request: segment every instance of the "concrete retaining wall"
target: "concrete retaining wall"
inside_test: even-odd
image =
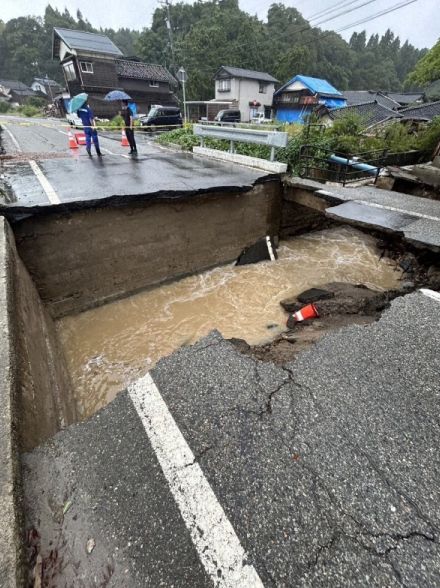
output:
[[[21,540],[21,519],[19,506],[20,486],[20,468],[18,460],[18,429],[19,423],[17,419],[17,365],[15,359],[13,333],[14,307],[13,296],[13,265],[11,251],[9,245],[6,221],[0,217],[0,326],[2,337],[0,348],[0,520],[2,532],[0,534],[0,586],[7,588],[14,588],[22,585],[23,578],[20,574],[22,557]]]
[[[171,200],[129,202],[121,207],[106,207],[34,216],[18,223],[14,227],[18,250],[52,316],[57,317],[78,312],[105,302],[174,278],[203,270],[236,258],[242,249],[266,234],[278,234],[280,218],[280,184],[279,179],[256,185],[251,191],[243,193],[214,193]]]
[[[21,451],[29,450],[59,431],[62,426],[75,421],[76,417],[69,377],[63,357],[60,352],[52,319],[45,308],[31,279],[16,251],[14,237],[6,220],[0,216],[0,326],[2,334],[0,350],[0,520],[2,531],[0,535],[0,587],[6,588],[24,585],[21,573],[23,532],[19,504],[21,493],[19,455]]]
[[[280,238],[285,239],[306,232],[323,229],[334,224],[325,215],[325,211],[328,205],[324,200],[314,196],[312,192],[299,187],[291,186],[286,183],[284,187],[282,203],[280,234]]]

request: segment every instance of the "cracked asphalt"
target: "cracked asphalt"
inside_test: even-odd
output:
[[[440,460],[438,451],[440,394],[440,303],[417,292],[395,300],[377,323],[364,327],[352,326],[327,336],[284,368],[245,356],[215,331],[192,347],[185,347],[158,363],[151,376],[262,581],[266,587],[315,586],[388,586],[429,587],[440,585]],[[147,436],[126,392],[120,393],[115,401],[84,423],[69,427],[44,445],[23,457],[26,525],[39,531],[42,555],[47,558],[56,543],[58,563],[51,564],[60,585],[141,587],[174,586],[195,588],[214,585],[202,567]],[[90,555],[84,547],[91,536],[97,543]],[[63,517],[59,514],[67,503],[71,503]]]

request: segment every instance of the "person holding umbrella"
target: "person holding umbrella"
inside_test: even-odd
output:
[[[92,139],[96,150],[96,154],[100,157],[102,156],[100,149],[98,135],[93,112],[87,102],[89,96],[85,93],[81,93],[72,98],[69,109],[71,113],[76,111],[83,124],[85,137],[86,137],[86,149],[89,156],[91,156],[91,147]]]
[[[121,90],[112,90],[103,98],[107,101],[122,101],[122,109],[121,114],[124,120],[125,133],[130,146],[130,154],[137,154],[137,148],[134,136],[134,112],[129,106],[128,102],[132,100],[128,94]]]
[[[125,131],[130,147],[130,154],[137,154],[137,148],[134,136],[134,117],[132,109],[129,107],[128,100],[123,100],[122,103],[123,108],[121,113],[124,120],[125,127]]]

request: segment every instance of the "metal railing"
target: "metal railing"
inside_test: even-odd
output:
[[[195,135],[201,137],[201,146],[204,147],[206,138],[230,141],[230,153],[235,153],[235,143],[239,142],[263,145],[270,148],[270,161],[275,161],[275,149],[278,148],[286,147],[288,139],[288,133],[269,130],[257,130],[245,128],[236,128],[213,125],[204,125],[196,124],[193,128]]]
[[[360,153],[348,156],[334,151],[311,144],[312,145],[302,145],[300,149],[299,160],[299,176],[303,178],[338,182],[344,185],[348,183],[357,181],[368,178],[373,179],[375,184],[381,171],[386,164],[387,152],[383,150]]]

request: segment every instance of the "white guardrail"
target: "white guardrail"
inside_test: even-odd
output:
[[[270,159],[273,163],[275,159],[275,148],[287,147],[288,136],[287,132],[258,130],[241,128],[236,128],[213,125],[205,125],[195,124],[193,128],[194,135],[201,137],[201,147],[205,147],[205,138],[210,138],[230,141],[230,153],[235,153],[235,143],[240,142],[257,144],[261,145],[265,145],[271,148]]]

